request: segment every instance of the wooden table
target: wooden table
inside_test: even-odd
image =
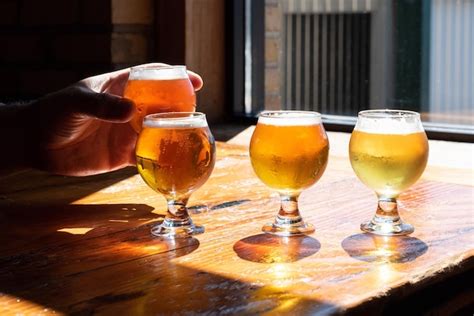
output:
[[[434,286],[435,296],[430,295],[431,305],[413,306],[411,312],[435,308],[442,313],[469,309],[474,297],[472,286],[458,288],[456,284],[471,276],[474,265],[474,235],[473,144],[431,142],[430,162],[423,178],[400,198],[402,217],[417,228],[411,236],[398,238],[376,238],[359,232],[359,223],[373,216],[376,196],[357,180],[346,157],[348,134],[329,133],[331,145],[330,163],[321,180],[301,195],[300,208],[305,219],[316,226],[316,232],[309,236],[294,238],[278,238],[261,234],[260,227],[275,217],[279,198],[255,177],[246,151],[251,128],[228,143],[218,143],[218,159],[212,178],[190,199],[193,220],[206,226],[206,232],[194,238],[172,241],[152,238],[149,232],[151,226],[163,217],[166,208],[164,199],[147,187],[132,168],[105,175],[82,178],[66,178],[29,170],[4,176],[0,181],[0,314],[88,314],[92,313],[124,315],[163,314],[330,314],[348,312],[396,312],[415,300],[427,298],[422,294]],[[456,292],[447,302],[436,297]],[[449,289],[436,290],[443,285]]]

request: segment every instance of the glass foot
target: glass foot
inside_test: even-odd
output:
[[[204,233],[205,230],[203,226],[194,225],[192,222],[188,223],[185,225],[180,225],[171,221],[165,220],[160,225],[154,226],[151,230],[152,235],[159,237],[172,238],[187,238],[195,235]]]
[[[279,225],[275,223],[268,223],[261,228],[263,232],[275,235],[288,237],[289,236],[293,236],[309,234],[313,233],[315,230],[314,226],[311,224],[302,223],[298,226],[292,225]]]
[[[406,235],[410,234],[414,232],[414,228],[412,225],[405,223],[401,221],[395,222],[391,222],[371,220],[366,222],[362,223],[360,227],[362,231],[373,234],[387,236],[393,236]]]

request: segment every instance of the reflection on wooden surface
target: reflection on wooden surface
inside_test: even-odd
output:
[[[0,188],[7,188],[0,195],[0,314],[95,314],[139,315],[158,314],[334,314],[374,305],[379,308],[386,302],[402,299],[432,283],[442,284],[449,276],[473,268],[474,198],[472,186],[443,182],[438,173],[427,173],[431,180],[419,182],[400,197],[400,211],[404,219],[415,226],[415,233],[409,237],[385,241],[359,233],[359,224],[374,214],[376,196],[356,179],[346,159],[331,155],[328,168],[320,181],[301,195],[300,209],[305,220],[315,225],[317,231],[309,236],[287,239],[261,234],[261,226],[273,218],[279,205],[278,196],[259,181],[254,175],[249,161],[247,148],[220,143],[218,147],[216,167],[209,181],[192,195],[189,203],[194,221],[205,226],[207,232],[194,238],[174,241],[154,238],[149,233],[150,227],[162,219],[166,209],[165,200],[146,186],[138,175],[122,176],[114,180],[109,175],[86,178],[61,178],[33,172],[28,184],[28,175],[23,173],[0,180]]]
[[[233,248],[237,255],[242,259],[254,262],[267,263],[277,263],[294,262],[317,253],[321,247],[321,244],[315,239],[309,236],[282,237],[265,234],[261,234],[257,235],[251,236],[242,239],[235,243]]]
[[[393,237],[372,235],[372,234],[363,233],[350,236],[343,240],[341,244],[342,248],[353,258],[368,262],[382,262],[401,263],[415,260],[418,257],[422,255],[428,250],[428,246],[422,241],[417,238],[406,236],[399,236]]]

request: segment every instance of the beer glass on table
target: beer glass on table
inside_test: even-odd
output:
[[[419,113],[400,110],[368,110],[359,112],[357,123],[351,136],[349,148],[350,161],[353,169],[360,180],[368,187],[374,190],[378,197],[378,205],[375,216],[371,220],[361,224],[361,230],[380,235],[405,235],[414,232],[413,226],[402,221],[398,213],[397,202],[398,195],[416,182],[422,174],[426,166],[428,157],[428,141],[421,122]]]
[[[328,159],[329,143],[319,113],[306,111],[267,111],[261,113],[250,143],[250,156],[253,169],[261,181],[266,185],[280,194],[281,206],[274,223],[265,224],[262,228],[263,232],[284,236],[300,235],[314,232],[314,226],[303,221],[298,208],[298,199],[301,192],[316,183],[322,175],[326,167]]]
[[[210,176],[215,163],[215,141],[210,131],[204,114],[197,112],[173,112],[152,114],[145,117],[142,130],[139,135],[136,147],[137,168],[141,176],[148,186],[165,197],[168,205],[167,215],[162,223],[152,228],[152,235],[175,238],[186,237],[204,232],[204,227],[193,224],[186,207],[187,202],[191,194],[205,183]]]
[[[131,68],[129,78],[123,96],[134,101],[136,106],[136,115],[131,119],[131,124],[135,131],[140,132],[142,125],[143,119],[146,115],[154,113],[173,112],[194,112],[196,105],[196,98],[194,88],[188,76],[187,71],[185,66],[156,66],[144,65]]]

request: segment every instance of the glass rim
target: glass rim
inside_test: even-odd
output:
[[[144,121],[146,120],[150,121],[169,120],[185,120],[190,119],[203,118],[206,116],[205,113],[199,112],[162,112],[164,113],[159,113],[149,114],[144,117]]]
[[[152,70],[156,71],[159,70],[168,70],[173,69],[182,70],[180,69],[186,70],[186,65],[156,65],[152,64],[146,65],[139,65],[130,67],[130,72],[135,71],[139,71]]]
[[[418,118],[420,117],[420,113],[413,111],[409,110],[389,109],[372,109],[370,110],[364,110],[359,112],[357,116],[364,118],[406,118],[413,117]]]
[[[187,128],[206,127],[207,125],[206,115],[201,112],[164,112],[160,113],[150,114],[144,117],[142,124],[143,127],[154,128]]]
[[[318,112],[313,111],[291,110],[270,110],[266,111],[263,111],[258,114],[258,118],[259,117],[281,119],[289,118],[284,114],[292,114],[296,116],[294,117],[306,117],[321,118],[321,114]]]
[[[143,65],[135,66],[130,68],[129,76],[128,80],[163,80],[186,79],[190,79],[185,65],[163,65],[149,64],[147,65]]]

